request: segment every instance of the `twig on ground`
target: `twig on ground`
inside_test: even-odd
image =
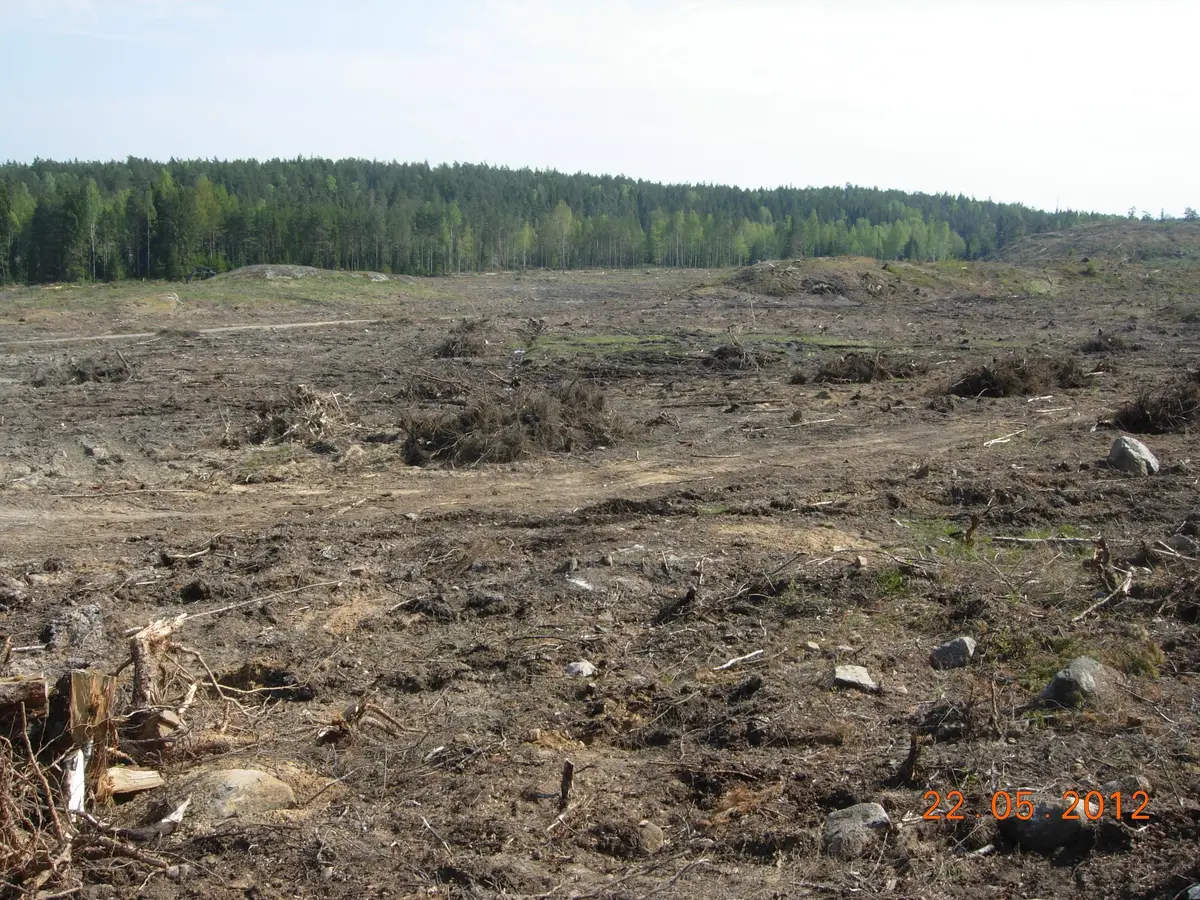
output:
[[[728,669],[740,663],[755,659],[764,653],[764,649],[759,649],[743,656],[737,657],[730,660],[721,665],[714,667],[712,671],[719,671]]]
[[[1128,596],[1130,590],[1132,586],[1133,573],[1132,569],[1125,573],[1125,577],[1123,582],[1109,594],[1091,605],[1070,620],[1073,623],[1077,623],[1095,611],[1106,605],[1118,596]]]

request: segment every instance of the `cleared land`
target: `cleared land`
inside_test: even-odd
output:
[[[92,897],[594,897],[1009,896],[1168,897],[1200,879],[1200,658],[1194,418],[1143,439],[1160,458],[1161,472],[1141,479],[1105,466],[1119,407],[1193,378],[1200,335],[1200,271],[1195,256],[1080,256],[1060,234],[1009,263],[882,266],[866,259],[781,263],[745,271],[539,272],[423,280],[256,268],[189,285],[23,288],[0,292],[0,631],[13,641],[8,673],[116,672],[130,654],[128,631],[183,614],[155,672],[155,708],[187,706],[163,738],[135,740],[121,718],[121,750],[165,776],[165,786],[90,810],[114,828],[152,825],[191,795],[192,806],[172,835],[110,837],[142,860],[86,837],[45,891],[84,884]],[[1017,848],[989,813],[996,790],[1055,797],[1139,775],[1150,783],[1147,821],[1104,816],[1065,846],[1046,852]],[[892,822],[856,860],[822,851],[828,813],[877,800]],[[1090,655],[1120,677],[1078,710],[1043,705],[1039,693],[1066,662]],[[214,771],[260,769],[287,784],[291,796],[230,811],[212,803]],[[933,669],[929,650],[961,634],[978,642],[969,666]],[[964,793],[963,822],[925,821],[927,791]],[[834,668],[865,666],[877,692],[834,686]],[[5,824],[10,844],[31,828],[59,848],[47,821]],[[129,668],[118,675],[117,713],[136,712]],[[19,729],[9,725],[15,777],[30,773]],[[1005,390],[962,391],[983,370]],[[565,806],[559,798],[566,760],[575,770]],[[9,879],[45,869],[33,853]],[[579,660],[595,665],[590,678],[566,673]]]

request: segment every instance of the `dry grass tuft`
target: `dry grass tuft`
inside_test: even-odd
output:
[[[928,369],[927,365],[915,359],[893,359],[882,353],[870,354],[852,352],[823,362],[812,381],[819,383],[868,383],[876,381],[911,378],[925,373]]]
[[[621,417],[608,408],[604,393],[593,385],[576,380],[564,383],[550,390],[520,389],[501,395],[475,396],[458,412],[412,413],[404,425],[407,436],[404,446],[405,460],[411,465],[445,464],[449,466],[510,462],[542,452],[567,452],[612,444],[628,433],[628,426]]]
[[[1076,356],[1062,358],[1038,357],[1010,357],[970,370],[950,386],[949,392],[961,397],[976,398],[980,397],[993,398],[1037,394],[1052,388],[1067,389],[1078,388],[1087,385],[1087,375]]]
[[[1134,433],[1156,434],[1186,431],[1200,421],[1200,369],[1165,381],[1157,385],[1143,387],[1134,398],[1121,405],[1114,414],[1114,423],[1123,430]]]

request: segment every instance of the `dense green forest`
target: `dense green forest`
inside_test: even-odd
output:
[[[712,185],[667,185],[623,178],[461,164],[440,165],[323,159],[159,162],[131,158],[123,162],[37,162],[0,164],[0,283],[185,277],[197,264],[220,270],[256,263],[293,263],[329,268],[424,274],[534,267],[725,266],[783,257],[853,255],[892,259],[980,258],[1022,235],[1067,227],[1098,216],[1069,211],[1050,213],[1015,204],[857,187],[746,189]]]

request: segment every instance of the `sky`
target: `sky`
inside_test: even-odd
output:
[[[1195,97],[1200,0],[1003,0],[706,0],[614,0],[389,2],[380,0],[0,0],[0,160],[50,159],[348,157],[439,163],[468,162],[748,187],[856,185],[966,195],[1044,208],[1181,215],[1186,206],[1200,207],[1200,114]]]

